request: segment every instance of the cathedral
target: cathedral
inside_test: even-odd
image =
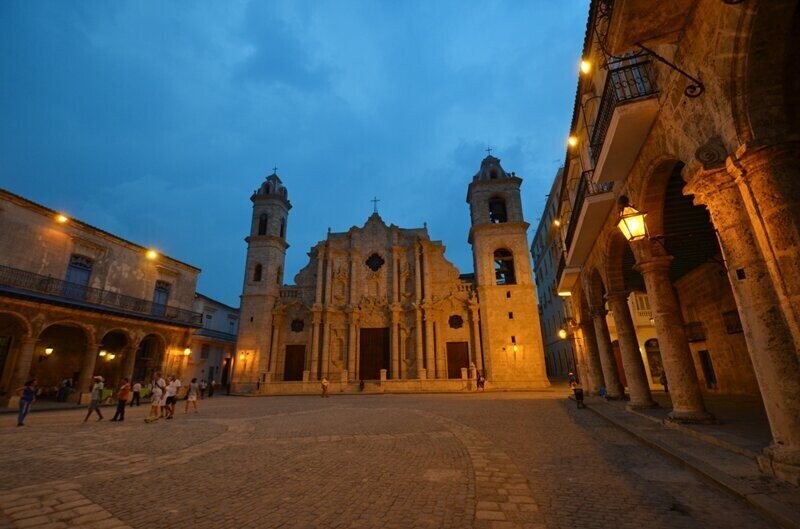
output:
[[[252,196],[253,210],[241,304],[241,316],[232,376],[232,390],[241,393],[284,394],[316,392],[323,377],[329,381],[332,391],[455,391],[475,389],[476,375],[483,374],[488,389],[531,389],[547,387],[536,293],[534,284],[520,194],[521,178],[502,169],[499,158],[487,155],[466,190],[472,224],[468,235],[473,251],[475,273],[463,274],[445,258],[443,243],[431,239],[426,228],[403,228],[386,223],[375,211],[362,226],[343,232],[332,232],[309,250],[309,262],[295,277],[295,285],[283,284],[287,226],[291,205],[286,187],[276,173],[270,174]]]

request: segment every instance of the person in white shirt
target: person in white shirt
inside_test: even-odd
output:
[[[140,382],[136,381],[132,387],[132,397],[129,406],[133,406],[135,401],[137,406],[140,406],[140,396],[142,385]]]
[[[175,408],[177,397],[177,393],[180,383],[175,376],[171,375],[169,377],[169,382],[166,387],[165,394],[165,404],[166,418],[171,420],[174,416]]]

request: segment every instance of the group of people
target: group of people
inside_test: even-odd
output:
[[[177,400],[186,399],[184,413],[188,415],[190,404],[196,414],[199,410],[197,400],[204,398],[207,391],[209,398],[213,396],[216,384],[212,380],[210,384],[203,381],[198,383],[197,378],[192,378],[191,383],[186,386],[182,385],[178,377],[174,375],[168,375],[165,380],[159,371],[153,375],[150,385],[151,410],[145,422],[153,422],[161,418],[170,419],[174,417]],[[140,406],[143,384],[137,380],[133,385],[127,377],[123,377],[115,394],[116,410],[111,422],[120,422],[125,420],[125,411],[128,406]],[[24,426],[25,420],[40,390],[35,379],[30,379],[20,388],[15,391],[20,400],[17,426]],[[101,375],[93,376],[89,403],[84,422],[88,421],[92,414],[96,414],[98,422],[104,419],[101,409],[104,399],[105,380]],[[62,401],[59,394],[58,401]]]

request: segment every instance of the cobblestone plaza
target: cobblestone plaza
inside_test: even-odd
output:
[[[16,429],[13,415],[0,418],[1,465],[0,527],[171,528],[308,528],[516,528],[609,527],[629,528],[773,527],[753,510],[652,450],[588,410],[577,410],[562,390],[533,393],[489,393],[458,395],[335,395],[329,399],[310,397],[226,397],[202,400],[200,414],[183,415],[181,405],[176,420],[145,424],[146,405],[129,411],[125,423],[83,422],[83,409],[33,413],[26,427]]]

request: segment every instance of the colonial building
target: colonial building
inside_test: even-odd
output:
[[[191,351],[183,377],[187,380],[194,378],[226,386],[230,380],[230,372],[234,357],[236,338],[239,320],[239,309],[227,305],[202,294],[196,293],[193,310],[202,315],[202,327],[196,330],[191,339]]]
[[[200,324],[200,315],[192,310],[199,269],[141,246],[4,190],[0,190],[0,393],[8,397],[29,378],[36,378],[46,397],[55,397],[62,380],[71,379],[76,390],[74,400],[89,390],[92,376],[98,374],[105,377],[109,386],[114,387],[121,376],[143,379],[159,368],[180,372],[192,333]]]
[[[537,289],[539,310],[547,372],[548,376],[566,379],[569,373],[577,370],[574,337],[571,331],[574,324],[570,297],[559,296],[556,287],[556,276],[559,261],[563,251],[563,242],[559,234],[560,222],[557,217],[563,172],[563,168],[557,172],[538,225],[530,248]]]
[[[762,397],[774,440],[759,461],[763,469],[796,483],[800,482],[800,182],[800,71],[796,49],[800,36],[800,11],[797,0],[682,0],[677,2],[593,0],[591,4],[562,185],[559,218],[565,251],[559,264],[557,290],[571,297],[575,308],[579,366],[591,390],[604,386],[613,397],[623,395],[619,372],[624,372],[631,406],[652,406],[650,388],[655,362],[663,366],[670,388],[673,421],[714,421],[705,404],[707,394],[747,394]],[[640,335],[631,313],[631,293],[646,293],[654,331],[643,361]],[[619,359],[614,356],[607,316],[611,312],[621,350]]]
[[[361,380],[384,391],[427,390],[455,390],[471,388],[478,370],[488,378],[487,388],[539,388],[547,386],[535,292],[519,189],[522,179],[503,170],[497,157],[487,156],[467,189],[471,218],[469,237],[474,252],[475,273],[462,275],[445,257],[443,243],[431,240],[426,227],[409,229],[387,224],[375,211],[362,227],[353,227],[345,232],[329,232],[327,238],[310,249],[309,262],[295,277],[295,285],[283,286],[287,222],[291,206],[286,188],[276,174],[270,175],[251,197],[253,212],[248,248],[234,378],[235,390],[273,393],[318,391],[318,379],[329,378],[335,391],[357,391]]]

